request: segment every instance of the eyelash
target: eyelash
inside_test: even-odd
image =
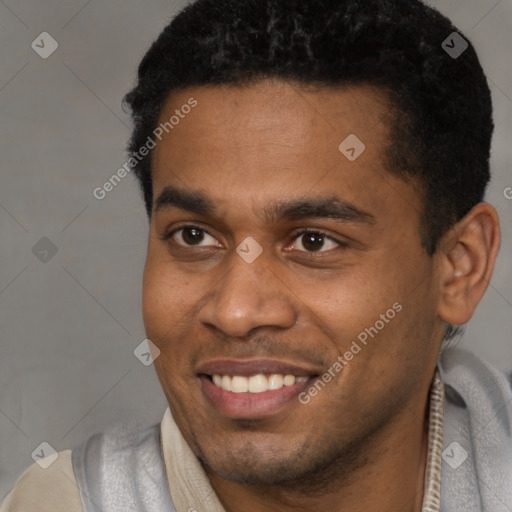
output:
[[[310,234],[322,235],[324,239],[336,243],[342,249],[347,248],[348,244],[337,239],[320,230],[308,228],[302,228],[292,236],[292,241],[294,241],[305,235]],[[207,234],[208,235],[215,238],[208,230],[199,226],[187,224],[178,227],[159,239],[163,241],[168,241],[178,232],[187,228],[193,228]],[[325,253],[330,251],[298,251],[300,252],[312,255],[319,253]],[[195,246],[177,244],[183,247],[187,247],[191,248]]]
[[[333,242],[338,245],[338,248],[344,249],[348,247],[348,244],[337,239],[329,235],[323,231],[310,228],[303,228],[293,234],[292,241],[299,239],[304,235],[313,234],[319,235],[323,237],[323,241],[329,241]],[[298,251],[305,253],[309,255],[314,255],[318,253],[323,254],[331,251],[334,249],[330,249],[326,251]]]

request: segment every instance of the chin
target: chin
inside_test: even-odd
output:
[[[208,464],[207,461],[202,461],[209,471],[224,479],[241,484],[255,486],[278,486],[291,481],[295,481],[304,477],[303,468],[297,467],[297,461],[269,460],[262,461],[261,453],[257,460],[250,464],[246,461],[232,460],[217,461],[212,464]]]
[[[220,443],[216,445],[209,444],[199,448],[197,455],[207,470],[224,479],[246,485],[259,486],[284,486],[288,483],[309,480],[314,474],[331,467],[337,457],[336,451],[331,448],[315,450],[310,441],[303,439],[299,439],[294,443],[279,440],[256,442],[254,438],[249,441],[228,444]]]

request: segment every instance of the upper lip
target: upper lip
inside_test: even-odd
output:
[[[216,374],[221,375],[227,375],[250,376],[258,374],[278,374],[299,376],[312,376],[321,373],[317,368],[304,364],[297,364],[283,361],[268,359],[217,359],[200,364],[197,369],[197,374],[212,375]]]

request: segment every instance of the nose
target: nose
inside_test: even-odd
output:
[[[295,324],[297,316],[297,311],[292,302],[293,293],[271,268],[267,259],[263,254],[250,264],[245,261],[236,253],[232,253],[229,271],[209,296],[200,309],[198,317],[202,324],[213,326],[223,332],[225,336],[236,337],[246,337],[252,331],[262,327],[289,328]]]

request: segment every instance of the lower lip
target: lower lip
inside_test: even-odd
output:
[[[201,375],[200,378],[204,394],[209,398],[221,413],[232,418],[241,419],[252,419],[277,413],[281,409],[294,403],[300,405],[298,396],[310,383],[313,377],[304,382],[296,383],[290,386],[284,386],[277,390],[271,390],[259,393],[236,393],[224,390],[216,385],[205,375]]]

